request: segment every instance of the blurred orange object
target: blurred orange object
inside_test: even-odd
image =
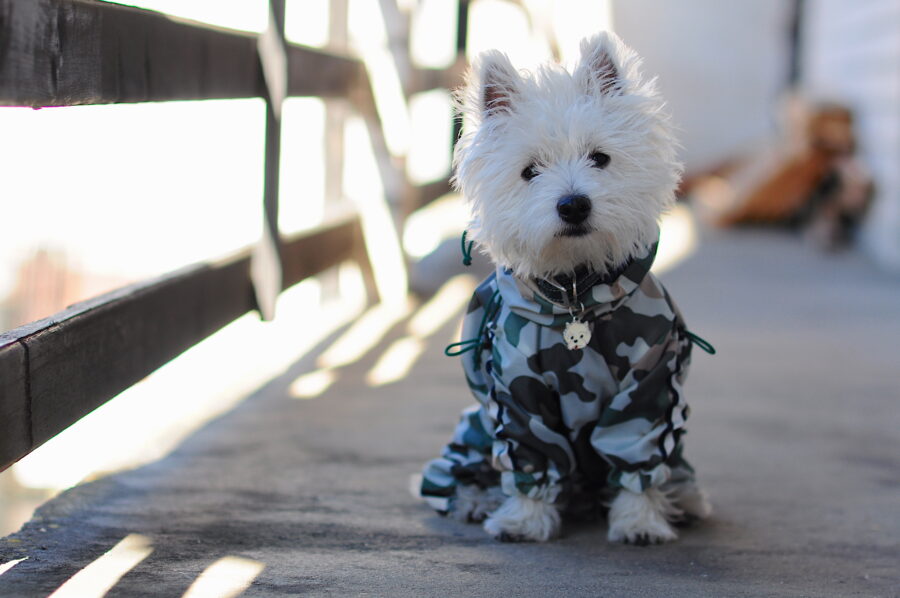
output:
[[[855,144],[852,113],[845,107],[835,104],[826,104],[814,109],[806,127],[807,140],[800,153],[784,161],[737,200],[737,206],[719,219],[719,224],[726,226],[754,223],[772,223],[803,224],[814,221],[822,223],[822,218],[838,218],[855,223],[866,210],[871,188],[871,180],[862,164],[854,156]]]

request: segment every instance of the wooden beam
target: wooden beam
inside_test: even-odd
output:
[[[176,19],[152,11],[91,0],[0,0],[0,105],[35,107],[179,100],[263,97],[265,92],[256,46],[256,36]],[[289,70],[288,95],[346,96],[360,80],[363,68],[358,61],[291,44],[288,48]]]
[[[288,96],[319,96],[325,98],[343,98],[352,94],[359,86],[368,84],[365,68],[358,60],[288,44],[287,48],[289,64],[288,73]]]
[[[454,89],[460,87],[464,81],[464,75],[468,65],[463,55],[447,68],[439,69],[433,69],[417,68],[412,70],[409,77],[409,82],[404,91],[407,96],[436,89]]]
[[[47,319],[35,322],[0,335],[0,470],[8,466],[97,407],[230,322],[255,308],[249,274],[250,252],[244,252],[226,262],[197,264],[151,281],[142,282],[78,304]],[[289,286],[349,259],[358,259],[361,228],[357,217],[285,239],[285,287]]]
[[[352,260],[359,262],[361,257],[356,250],[362,239],[362,231],[359,218],[355,216],[350,219],[328,228],[326,233],[299,233],[287,238],[283,243],[283,287],[288,288],[307,278],[343,261]],[[364,269],[368,264],[361,264]]]
[[[26,387],[27,379],[25,373],[27,366],[26,348],[15,343],[4,345],[4,335],[0,335],[0,425],[3,429],[0,433],[0,470],[4,469],[2,463],[20,458],[31,450],[32,443],[30,425],[29,403],[27,399],[28,391]]]

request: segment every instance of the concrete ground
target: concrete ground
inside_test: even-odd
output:
[[[835,596],[900,596],[900,279],[886,277],[856,254],[824,256],[779,233],[744,232],[706,237],[695,255],[662,276],[695,332],[714,343],[720,354],[713,357],[697,351],[687,388],[693,412],[685,447],[717,509],[711,520],[683,530],[677,543],[651,547],[612,545],[605,540],[605,523],[566,527],[563,539],[542,545],[497,543],[476,527],[440,518],[410,497],[406,481],[448,438],[460,408],[469,403],[457,362],[441,354],[453,325],[436,334],[410,377],[377,389],[366,386],[364,376],[379,350],[352,367],[322,396],[307,401],[288,398],[288,385],[311,366],[305,360],[198,433],[163,461],[74,489],[45,505],[20,532],[0,541],[0,563],[27,557],[0,576],[0,597],[45,596],[130,534],[141,534],[150,546],[128,565],[107,596],[181,596],[212,563],[230,555],[263,565],[245,596]],[[222,578],[241,578],[239,566]]]

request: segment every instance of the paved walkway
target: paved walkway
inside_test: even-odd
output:
[[[373,390],[363,380],[376,355],[352,367],[324,395],[308,401],[288,398],[287,387],[310,366],[301,362],[224,417],[208,425],[162,462],[74,489],[46,505],[20,533],[0,541],[0,563],[27,557],[0,576],[0,596],[45,596],[124,539],[113,555],[95,562],[126,571],[107,596],[181,596],[205,570],[204,583],[254,579],[245,596],[861,596],[899,596],[900,587],[900,280],[886,278],[857,255],[821,256],[788,237],[765,233],[739,233],[705,239],[696,255],[663,276],[694,330],[717,345],[718,357],[697,352],[688,386],[693,411],[686,448],[717,509],[712,520],[684,530],[677,543],[647,548],[607,544],[604,523],[566,528],[564,539],[543,545],[496,543],[477,528],[437,517],[407,494],[407,477],[435,454],[450,433],[459,409],[469,402],[456,363],[440,353],[452,325],[436,335],[410,378]]]

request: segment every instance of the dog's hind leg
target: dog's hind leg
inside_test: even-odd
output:
[[[464,522],[471,522],[478,523],[482,522],[501,506],[506,498],[499,486],[488,487],[483,489],[475,485],[459,484],[456,488],[456,493],[450,502],[449,515],[455,519]]]
[[[674,506],[683,512],[683,517],[685,521],[707,519],[712,513],[712,508],[707,495],[694,481],[676,486],[666,490]]]
[[[695,520],[707,519],[712,513],[712,507],[705,492],[699,487],[695,479],[693,469],[679,456],[679,463],[674,463],[671,472],[671,478],[659,488],[669,498],[673,505],[683,512],[682,522],[688,522]]]

